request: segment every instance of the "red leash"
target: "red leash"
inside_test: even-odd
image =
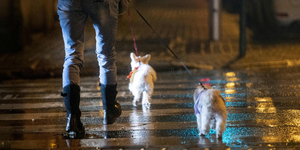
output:
[[[137,45],[136,47],[136,42],[133,29],[131,21],[131,18],[129,8],[127,11],[128,13],[129,23],[131,31],[134,44],[135,52],[136,52],[136,56],[140,56],[138,54]],[[127,0],[125,0],[127,5],[127,7],[129,7],[128,4]]]
[[[162,44],[164,44],[169,51],[170,52],[172,53],[174,57],[178,60],[191,76],[197,80],[197,79],[190,71],[177,55],[173,52],[166,42],[157,34],[153,28],[148,22],[136,8],[134,8],[138,14],[150,28],[157,36],[160,40]],[[131,22],[130,13],[128,8],[127,13],[128,11],[128,16],[131,30],[132,34],[132,37],[134,42],[134,46],[136,53],[137,57],[138,55],[138,50],[137,52],[136,42],[134,36],[134,34]],[[206,89],[202,83],[203,82],[198,81],[199,86],[200,85],[205,89]],[[129,2],[130,2],[129,0],[125,0],[126,2],[127,7],[129,7],[128,1]]]

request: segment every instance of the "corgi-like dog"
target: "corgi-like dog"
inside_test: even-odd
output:
[[[197,120],[197,126],[199,131],[199,135],[206,135],[209,133],[210,129],[215,129],[217,138],[221,138],[225,129],[226,122],[227,118],[227,113],[225,101],[223,97],[221,95],[220,91],[216,89],[213,89],[209,86],[205,86],[205,88],[204,88],[200,85],[198,85],[196,90],[194,92],[194,97],[193,95],[195,113]]]
[[[133,102],[133,106],[136,106],[137,101],[139,101],[142,94],[142,105],[147,107],[148,109],[150,106],[150,102],[151,98],[154,88],[154,83],[157,79],[156,73],[155,71],[148,63],[151,58],[151,57],[150,53],[142,57],[141,56],[137,56],[133,53],[130,54],[131,62],[131,70],[132,70],[129,76],[126,77],[130,79],[129,88],[130,92],[134,95]]]

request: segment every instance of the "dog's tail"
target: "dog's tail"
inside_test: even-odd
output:
[[[155,70],[151,67],[150,66],[151,72],[151,74],[154,82],[155,81],[157,80],[157,75]]]

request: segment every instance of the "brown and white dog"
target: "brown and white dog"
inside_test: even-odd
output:
[[[142,105],[148,108],[150,107],[150,102],[154,87],[154,83],[157,79],[156,73],[155,71],[148,63],[151,57],[151,55],[149,54],[142,57],[141,56],[137,56],[133,53],[130,54],[131,60],[131,66],[132,70],[130,74],[127,78],[130,78],[129,89],[131,93],[132,93],[134,97],[133,101],[133,105],[136,106],[136,102],[140,100],[141,94],[142,96]]]
[[[221,138],[224,131],[225,131],[225,127],[227,118],[227,112],[225,102],[219,90],[215,89],[210,89],[212,88],[208,86],[204,87],[206,88],[205,90],[200,84],[194,92],[194,104],[195,114],[197,118],[197,126],[199,131],[199,135],[205,135],[209,133],[210,129],[215,129],[217,138]]]

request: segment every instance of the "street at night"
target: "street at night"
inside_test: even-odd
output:
[[[280,30],[280,34],[270,34],[266,28],[273,28],[268,26],[263,28],[249,23],[245,31],[245,55],[241,57],[240,28],[240,17],[239,13],[230,12],[225,4],[220,12],[220,32],[218,41],[211,38],[210,10],[211,1],[207,0],[139,0],[131,0],[129,7],[130,14],[125,13],[119,16],[118,24],[117,37],[115,45],[117,54],[117,95],[116,99],[122,107],[122,115],[111,125],[103,125],[104,116],[101,89],[99,85],[99,68],[95,51],[95,35],[91,20],[88,20],[85,33],[84,66],[81,72],[80,89],[80,101],[81,119],[86,133],[73,136],[68,135],[66,131],[67,118],[65,105],[62,95],[62,74],[65,57],[64,44],[58,20],[54,21],[52,30],[41,33],[35,33],[31,36],[32,42],[24,46],[22,50],[13,52],[1,51],[0,60],[0,149],[117,149],[124,150],[128,149],[145,150],[149,149],[176,150],[192,149],[211,150],[241,150],[300,149],[300,78],[300,53],[299,32],[299,27],[295,26],[293,31]],[[218,139],[214,130],[210,130],[210,134],[205,136],[199,135],[195,113],[193,95],[198,82],[202,83],[220,91],[225,101],[228,116],[226,122],[226,128],[222,138]],[[131,70],[130,63],[130,53],[135,52],[133,40],[136,40],[137,50],[141,56],[152,54],[149,63],[157,73],[157,80],[154,84],[154,91],[152,96],[150,108],[145,108],[140,100],[135,107],[132,102],[133,96],[128,87],[130,81],[127,77]],[[137,13],[135,9],[139,11],[145,20]],[[286,13],[278,16],[285,17]],[[250,12],[248,6],[246,13]],[[133,37],[130,29],[134,31]]]
[[[298,149],[299,138],[299,72],[299,68],[285,68],[281,69],[246,71],[221,71],[217,70],[209,71],[192,71],[197,78],[221,91],[222,95],[225,99],[228,115],[226,129],[222,139],[216,139],[213,129],[210,136],[199,136],[198,134],[194,112],[192,95],[196,84],[185,71],[174,71],[166,73],[159,73],[150,109],[145,109],[139,102],[137,107],[132,106],[132,96],[128,90],[128,81],[125,76],[119,76],[118,94],[117,99],[122,105],[123,113],[114,125],[102,125],[102,107],[101,96],[98,86],[98,79],[94,77],[86,77],[82,79],[81,91],[81,100],[82,120],[87,132],[76,139],[71,139],[65,135],[65,126],[66,120],[64,106],[60,95],[61,87],[61,79],[15,80],[2,82],[0,86],[2,103],[0,116],[1,148],[6,149],[64,149],[68,148],[81,149],[93,149],[97,148],[110,149],[199,149],[262,149],[283,148]]]

